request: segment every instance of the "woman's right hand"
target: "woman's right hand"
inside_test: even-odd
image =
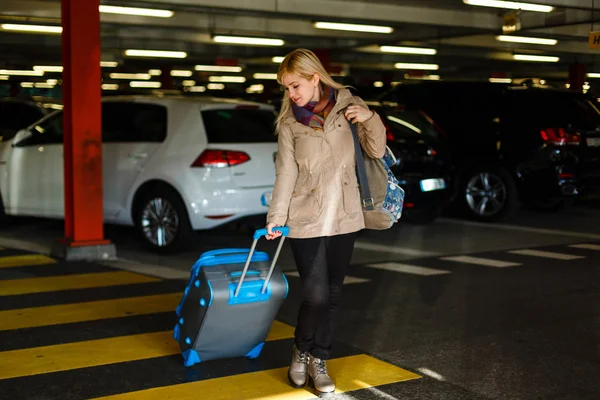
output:
[[[273,223],[269,223],[266,225],[267,235],[265,236],[267,240],[272,240],[277,238],[281,236],[282,234],[281,232],[276,230],[274,232],[272,228],[276,228],[280,226]]]

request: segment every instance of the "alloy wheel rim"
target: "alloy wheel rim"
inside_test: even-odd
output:
[[[507,191],[504,182],[497,176],[488,172],[481,172],[470,179],[468,183],[465,195],[468,204],[471,210],[480,216],[492,216],[498,213],[503,209],[506,202],[506,195]]]
[[[154,198],[146,203],[142,211],[141,219],[141,223],[144,235],[153,245],[160,247],[165,247],[173,242],[179,230],[179,217],[173,205],[167,200],[163,198]]]

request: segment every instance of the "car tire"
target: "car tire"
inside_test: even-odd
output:
[[[158,185],[141,196],[134,206],[134,222],[139,235],[146,246],[153,251],[160,253],[171,253],[183,250],[189,246],[194,232],[191,226],[186,208],[179,194],[174,190],[164,185]]]
[[[511,218],[516,214],[520,207],[518,190],[515,181],[505,169],[492,166],[484,166],[473,168],[463,175],[460,181],[459,194],[459,201],[464,215],[469,219],[484,222],[498,222],[507,220]]]

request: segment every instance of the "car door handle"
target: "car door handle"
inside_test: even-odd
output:
[[[130,158],[137,159],[144,159],[148,157],[148,154],[146,153],[131,153],[127,156]]]

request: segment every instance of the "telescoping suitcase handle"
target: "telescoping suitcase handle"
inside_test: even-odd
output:
[[[237,297],[247,273],[248,268],[256,247],[259,239],[269,234],[266,228],[255,231],[254,236],[253,235],[254,240],[247,259],[238,284],[233,297]],[[265,291],[271,278],[271,277],[284,242],[285,237],[289,234],[289,227],[276,227],[271,230],[277,232],[281,232],[282,236],[271,264],[267,277],[261,290],[262,295]]]

